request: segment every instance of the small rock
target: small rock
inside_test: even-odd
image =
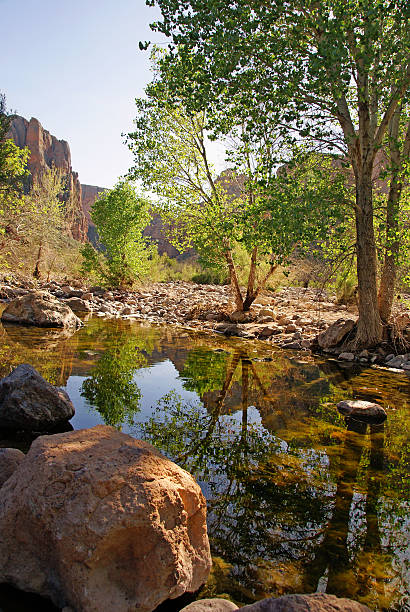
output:
[[[345,400],[337,403],[337,408],[342,415],[352,417],[356,419],[375,424],[383,422],[387,417],[386,411],[378,404],[362,400]]]
[[[338,358],[345,361],[353,361],[355,360],[355,356],[353,353],[347,352],[343,352],[339,354]]]
[[[0,487],[8,480],[13,473],[24,458],[25,457],[24,453],[17,449],[13,448],[0,448]]]
[[[319,334],[318,338],[318,342],[319,346],[323,349],[334,347],[341,343],[346,337],[353,329],[355,325],[355,321],[351,320],[340,319],[328,327],[325,331]]]
[[[69,306],[72,310],[74,312],[90,312],[92,311],[92,307],[90,306],[88,302],[87,302],[81,298],[77,297],[72,297],[66,300],[65,299],[65,304]]]
[[[231,313],[229,316],[230,321],[236,323],[240,323],[246,321],[249,317],[248,313],[243,312],[238,310]]]

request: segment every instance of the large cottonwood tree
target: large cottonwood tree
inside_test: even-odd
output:
[[[408,101],[410,78],[409,44],[410,37],[408,3],[404,0],[235,0],[229,3],[224,0],[148,0],[147,4],[158,4],[163,18],[152,27],[171,37],[170,52],[162,61],[173,74],[171,82],[175,95],[197,110],[213,104],[214,130],[224,132],[232,121],[246,120],[256,134],[263,132],[265,125],[274,123],[283,137],[305,138],[329,151],[338,152],[347,158],[353,171],[356,191],[355,215],[359,310],[359,319],[356,340],[357,345],[373,345],[381,340],[383,331],[377,297],[377,257],[375,240],[372,177],[376,156],[388,137],[394,134],[393,122],[398,120]]]

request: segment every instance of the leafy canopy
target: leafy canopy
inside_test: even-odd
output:
[[[91,215],[97,229],[104,251],[105,266],[101,269],[101,274],[108,283],[115,286],[130,286],[139,278],[148,272],[149,264],[149,259],[152,253],[152,248],[143,236],[143,231],[150,221],[149,202],[137,194],[135,187],[127,181],[120,181],[114,188],[106,192],[96,200],[92,208]],[[83,253],[90,262],[96,256],[88,245]]]

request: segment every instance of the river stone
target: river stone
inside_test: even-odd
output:
[[[75,412],[74,407],[65,391],[50,384],[29,364],[21,364],[6,377],[0,380],[0,427],[7,429],[33,431],[46,431],[72,418]]]
[[[316,593],[308,595],[293,594],[275,598],[265,599],[250,605],[240,608],[244,612],[371,612],[368,607],[355,601],[348,599],[322,593]]]
[[[232,602],[228,600],[220,598],[214,598],[210,599],[203,599],[195,601],[190,604],[182,609],[181,612],[229,612],[238,609],[238,606]]]
[[[199,487],[190,474],[163,456],[152,446],[107,426],[99,426],[89,429],[37,438],[18,468],[0,490],[0,582],[8,582],[21,589],[50,598],[59,607],[70,606],[78,612],[126,612],[137,609],[141,612],[152,612],[163,600],[176,598],[187,592],[195,592],[208,578],[211,562],[206,526],[206,503]]]
[[[70,307],[73,312],[88,312],[92,311],[92,308],[88,302],[83,299],[79,297],[71,297],[63,302]]]
[[[8,480],[13,473],[24,458],[24,453],[18,449],[12,448],[0,448],[0,487]]]
[[[2,314],[1,319],[3,321],[41,327],[72,327],[77,328],[82,326],[82,322],[73,312],[70,307],[60,301],[49,293],[44,291],[33,291],[15,299],[8,304]]]
[[[347,334],[351,332],[355,325],[355,321],[351,319],[339,319],[331,325],[324,331],[319,334],[318,338],[318,342],[319,346],[323,349],[334,347],[340,344],[345,338]]]
[[[345,400],[337,403],[337,408],[342,415],[352,417],[364,421],[372,423],[382,423],[387,417],[387,412],[378,404],[362,400]]]

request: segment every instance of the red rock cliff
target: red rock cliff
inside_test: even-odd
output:
[[[70,147],[66,140],[60,140],[45,130],[37,119],[33,118],[29,121],[22,117],[16,115],[11,122],[9,137],[13,139],[16,145],[22,148],[27,146],[31,153],[28,163],[28,168],[33,178],[53,166],[61,170],[66,180],[66,187],[64,197],[71,219],[71,232],[73,237],[82,242],[86,242],[88,226],[86,217],[82,208],[82,191],[77,172],[72,171]]]

